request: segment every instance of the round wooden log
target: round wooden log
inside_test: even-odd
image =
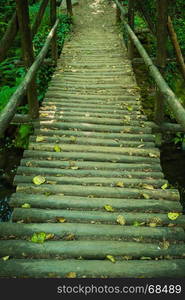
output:
[[[23,158],[21,161],[21,166],[33,166],[53,168],[68,169],[70,169],[73,164],[81,171],[80,169],[86,170],[93,170],[91,169],[107,171],[105,170],[111,170],[112,174],[118,170],[120,171],[118,172],[130,172],[134,171],[138,172],[141,171],[150,173],[151,171],[151,176],[154,176],[158,174],[162,174],[161,166],[159,164],[135,163],[132,164],[128,163],[129,164],[125,163],[124,164],[120,163],[103,162],[83,161],[77,161],[73,162],[69,161],[53,160],[52,161],[41,159],[43,160],[36,159],[32,159],[31,156],[29,160],[29,158]]]
[[[89,240],[85,241],[46,241],[42,244],[36,243],[32,243],[28,241],[18,240],[6,240],[8,241],[1,240],[0,256],[10,256],[16,258],[23,258],[27,257],[38,258],[51,258],[56,256],[64,258],[68,257],[78,258],[80,254],[83,258],[87,258],[104,259],[107,255],[120,256],[126,256],[138,258],[143,257],[151,257],[149,258],[164,256],[182,256],[184,253],[184,245],[180,244],[175,245],[171,244],[168,249],[163,249],[159,243],[145,243],[133,242],[111,241],[98,241],[94,242]]]
[[[35,186],[34,184],[24,183],[20,183],[17,187],[17,191],[25,193],[25,192],[30,193],[37,193],[41,194],[48,193],[55,195],[56,194],[63,194],[69,196],[98,197],[103,197],[101,198],[107,197],[128,199],[137,198],[143,199],[143,194],[147,194],[150,198],[157,199],[165,199],[171,201],[179,201],[179,194],[177,191],[156,189],[152,190],[140,188],[136,189],[137,188],[127,188],[109,187],[91,186],[69,185],[71,184],[66,185],[62,184],[63,185],[51,184],[43,184],[39,186]]]
[[[24,208],[14,208],[12,219],[15,223],[15,221],[23,220],[27,223],[57,222],[57,218],[62,218],[66,219],[66,222],[86,222],[84,223],[99,222],[117,224],[117,219],[120,215],[124,217],[125,223],[127,225],[132,225],[136,222],[148,224],[152,223],[152,222],[156,224],[156,227],[161,226],[172,224],[176,225],[180,225],[181,227],[185,227],[185,217],[181,215],[174,221],[169,219],[167,214],[155,213],[150,213],[128,212],[114,212],[110,213],[105,211],[104,207],[102,205],[102,211],[85,211],[71,210],[47,209],[29,208],[30,209]]]
[[[129,133],[124,133],[124,135],[121,133],[105,133],[107,134],[99,132],[78,131],[74,131],[70,130],[63,132],[65,131],[55,129],[55,131],[54,131],[51,129],[46,129],[48,130],[35,128],[34,133],[36,134],[34,135],[53,136],[55,132],[55,135],[58,137],[69,136],[81,137],[98,138],[105,139],[103,140],[110,139],[118,139],[121,141],[128,140],[132,141],[134,140],[138,140],[142,142],[144,141],[148,141],[149,142],[154,141],[155,136],[151,134],[144,134],[138,133],[133,134]],[[48,111],[47,113],[52,113]]]
[[[45,151],[43,148],[42,151],[30,150],[26,150],[24,153],[24,157],[26,158],[30,157],[40,159],[40,158],[48,160],[82,160],[86,161],[103,162],[124,163],[131,163],[135,164],[142,163],[147,164],[145,163],[150,163],[152,169],[153,163],[155,166],[158,162],[159,165],[159,159],[145,156],[132,156],[121,154],[102,153],[90,152],[89,153],[83,152],[85,153],[79,152],[54,152]]]
[[[89,170],[91,169],[86,170],[82,169],[83,170],[79,170],[77,166],[76,170],[71,164],[72,169],[71,170],[69,165],[69,169],[61,169],[61,165],[60,164],[60,168],[56,168],[50,164],[49,168],[46,161],[44,167],[39,167],[37,163],[35,163],[35,165],[33,160],[33,164],[30,162],[26,164],[29,166],[24,166],[18,167],[17,171],[17,175],[25,174],[29,175],[30,174],[41,174],[60,177],[72,176],[75,177],[103,177],[108,178],[110,177],[115,179],[113,180],[117,180],[114,178],[122,178],[123,183],[124,182],[124,178],[143,179],[149,179],[155,180],[153,179],[161,180],[164,178],[163,174],[160,172],[141,172],[133,171],[131,168],[131,171],[124,171],[118,170],[120,171],[106,170]]]
[[[29,173],[29,169],[28,167],[24,169],[23,175],[16,175],[14,179],[14,183],[16,184],[23,183],[32,183],[34,176],[40,175],[45,176],[46,183],[51,184],[69,184],[89,186],[89,185],[96,186],[108,186],[116,187],[120,180],[122,185],[123,183],[123,188],[142,188],[142,185],[146,184],[151,185],[152,185],[153,189],[158,188],[167,183],[167,181],[163,179],[156,179],[150,178],[152,179],[142,178],[130,178],[122,177],[121,179],[110,177],[111,178],[97,177],[89,177],[57,176],[53,176],[56,174],[50,174],[50,170],[44,170],[41,168],[35,168],[35,170],[32,169]]]
[[[131,210],[140,211],[167,212],[172,211],[179,212],[183,211],[180,202],[176,201],[165,200],[160,198],[156,200],[152,198],[150,199],[142,199],[129,199],[121,198],[123,199],[115,198],[98,198],[94,197],[92,198],[75,196],[55,195],[40,195],[34,194],[34,197],[30,194],[19,193],[14,193],[11,197],[10,204],[13,207],[21,207],[23,204],[28,203],[34,208],[62,209],[78,209],[91,210],[89,209],[97,210],[101,210],[105,205],[109,205],[113,207],[117,211],[133,211]]]
[[[7,237],[11,236],[28,238],[35,233],[45,232],[46,233],[52,233],[57,237],[62,238],[70,234],[74,234],[78,238],[82,238],[96,240],[100,239],[104,240],[119,239],[130,239],[137,238],[143,240],[143,239],[156,240],[170,240],[184,241],[185,237],[185,234],[183,229],[179,227],[166,227],[154,228],[142,226],[137,227],[131,226],[126,226],[101,224],[86,224],[86,225],[78,223],[35,223],[31,224],[17,223],[12,223],[4,222],[0,227],[0,237]]]

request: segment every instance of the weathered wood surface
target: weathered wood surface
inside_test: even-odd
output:
[[[0,257],[9,256],[9,260],[0,259],[0,277],[68,277],[68,272],[73,272],[75,277],[175,277],[185,276],[184,243],[185,236],[184,229],[185,219],[182,212],[178,191],[166,188],[160,164],[159,151],[155,146],[151,123],[147,121],[140,110],[140,95],[126,51],[114,25],[116,12],[110,5],[99,3],[97,7],[90,8],[91,0],[81,0],[80,5],[86,5],[86,13],[82,18],[80,6],[75,8],[75,36],[65,45],[63,56],[59,58],[57,67],[40,111],[40,120],[36,122],[34,134],[30,138],[29,149],[25,151],[15,178],[16,193],[12,195],[10,204],[14,209],[11,222],[0,224],[0,234],[1,240]],[[42,243],[30,242],[31,236],[42,232],[49,234],[49,239]],[[39,175],[43,177],[43,183],[39,185],[33,184],[33,178]],[[169,218],[168,212],[180,213],[174,221]],[[103,14],[92,14],[95,23],[91,23],[91,14],[97,10],[103,10]],[[114,256],[116,263],[109,261],[107,255]],[[114,57],[109,56],[116,49]]]

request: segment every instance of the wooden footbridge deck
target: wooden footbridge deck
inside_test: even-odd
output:
[[[185,275],[184,219],[178,191],[164,188],[166,183],[160,165],[160,152],[155,146],[155,139],[148,121],[142,112],[139,91],[127,53],[115,26],[115,17],[113,8],[102,1],[81,1],[75,12],[74,36],[66,43],[62,54],[58,61],[57,68],[40,109],[40,119],[34,123],[35,130],[29,141],[29,148],[25,151],[15,177],[16,193],[12,195],[10,204],[14,208],[11,222],[0,224],[0,257],[0,277],[181,277]],[[84,5],[86,10],[84,15]]]

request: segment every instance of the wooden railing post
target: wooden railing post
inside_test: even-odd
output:
[[[166,66],[167,46],[167,32],[168,12],[168,0],[157,0],[157,22],[156,26],[157,42],[157,66],[159,69],[162,75],[164,75],[164,70]],[[161,92],[157,89],[156,93],[155,112],[155,122],[159,124],[163,122],[164,118],[164,98]]]
[[[32,27],[32,40],[34,36],[37,32],[40,25],[41,24],[44,13],[49,1],[50,0],[42,0],[42,4],[41,2],[40,7],[37,15],[35,19],[34,23]]]
[[[120,23],[121,21],[121,12],[118,6],[116,8],[116,23]],[[117,1],[122,2],[120,0]]]
[[[25,66],[27,70],[30,66],[31,66],[34,61],[33,45],[32,44],[30,25],[29,18],[29,11],[28,0],[15,0],[16,2],[16,8],[18,20],[19,28],[21,36],[22,51],[23,53]],[[39,107],[37,95],[36,81],[34,76],[34,78],[30,83],[27,90],[27,96],[28,100],[29,112],[31,118],[37,118],[38,114]]]
[[[57,5],[56,0],[50,0],[50,16],[51,26],[53,27],[56,21],[57,17]],[[51,48],[51,52],[52,60],[56,63],[58,58],[58,54],[57,41],[57,34],[56,32],[52,40]]]
[[[12,44],[16,36],[18,31],[18,27],[17,16],[16,12],[15,12],[10,20],[6,31],[0,42],[0,62],[3,61],[6,56],[8,51]]]
[[[171,40],[176,54],[176,58],[179,65],[182,76],[185,83],[185,63],[180,46],[178,40],[177,35],[174,28],[171,17],[169,15],[168,17],[168,27],[169,35]]]
[[[71,16],[73,16],[72,4],[71,0],[66,0],[67,9],[67,13]]]
[[[135,0],[129,0],[128,5],[128,23],[134,32],[134,12],[135,4]],[[128,40],[128,55],[131,60],[134,58],[134,45],[130,37]]]

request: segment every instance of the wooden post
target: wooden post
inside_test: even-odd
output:
[[[129,0],[128,5],[128,23],[134,32],[134,12],[135,4],[135,0]],[[130,37],[128,40],[128,55],[131,60],[134,58],[134,45]]]
[[[176,55],[177,61],[179,65],[184,81],[185,83],[185,64],[183,56],[181,50],[176,33],[174,29],[174,27],[170,16],[168,16],[168,27],[170,38],[172,42]]]
[[[29,11],[28,0],[15,0],[16,2],[16,9],[18,18],[19,28],[21,36],[22,49],[24,58],[24,61],[26,69],[27,69],[33,64],[34,60],[33,46],[32,43],[30,26],[29,21]],[[37,93],[36,80],[35,76],[28,87],[27,92],[29,111],[30,117],[33,118],[37,118],[38,116],[39,102],[38,104]]]
[[[116,8],[116,23],[120,23],[121,21],[121,12],[118,6]],[[120,0],[117,1],[122,2]]]
[[[72,5],[72,4],[71,0],[66,0],[67,9],[67,13],[71,16],[73,16]]]
[[[37,32],[40,25],[41,24],[44,13],[49,1],[50,0],[43,0],[41,4],[37,15],[35,19],[34,23],[32,27],[32,40],[34,36]]]
[[[17,16],[16,12],[15,12],[10,20],[6,31],[0,42],[0,62],[3,61],[7,54],[7,52],[11,46],[16,36],[18,31],[18,27]]]
[[[57,17],[57,5],[56,0],[50,0],[50,18],[51,26],[53,27],[56,21]],[[57,39],[57,36],[56,32],[52,40],[51,49],[51,53],[52,59],[55,63],[56,65],[58,57]]]
[[[167,31],[168,11],[168,0],[157,0],[157,23],[156,27],[157,41],[157,66],[159,69],[162,75],[164,74],[164,69],[166,65],[167,51]],[[163,122],[164,118],[164,98],[161,92],[157,89],[156,93],[155,114],[155,122],[159,124]]]

